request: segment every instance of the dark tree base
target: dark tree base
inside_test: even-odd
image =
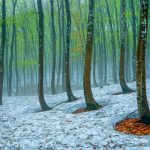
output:
[[[76,96],[71,96],[68,100],[68,102],[73,102],[78,100],[80,98],[74,97]]]
[[[42,111],[47,111],[53,109],[48,106],[42,106]]]
[[[136,91],[132,90],[131,91],[119,92],[112,94],[113,95],[118,95],[125,94],[134,93]]]
[[[86,106],[87,104],[87,109],[90,110],[97,110],[103,107],[97,103],[87,103]]]
[[[101,108],[103,107],[97,104],[96,107],[84,108],[77,109],[77,110],[72,113],[73,114],[77,114],[81,113],[88,112],[100,109]],[[91,110],[91,108],[92,108],[92,109]]]
[[[135,91],[129,88],[125,88],[127,89],[123,89],[123,94],[126,94],[135,92]]]
[[[145,116],[147,115],[143,115],[140,119],[140,122],[145,124],[150,125],[150,113],[149,111],[149,115]]]

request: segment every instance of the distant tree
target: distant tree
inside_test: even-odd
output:
[[[13,20],[13,28],[12,26],[13,29],[12,34],[12,38],[10,50],[11,50],[10,54],[9,69],[9,77],[8,86],[9,84],[8,91],[8,96],[11,96],[12,94],[12,75],[13,77],[12,73],[14,73],[12,71],[13,67],[12,62],[13,64],[14,54],[15,43],[16,37],[16,12],[17,0],[12,0],[13,8],[12,16]]]
[[[94,110],[100,108],[100,107],[96,101],[95,102],[94,98],[92,94],[91,85],[91,79],[90,81],[91,74],[91,70],[92,54],[93,48],[94,28],[94,8],[95,4],[94,0],[89,0],[89,11],[88,20],[87,31],[86,48],[85,60],[84,71],[84,75],[83,84],[85,100],[86,100],[87,109]]]
[[[133,91],[127,86],[125,79],[125,52],[126,46],[127,30],[126,15],[125,16],[126,12],[126,2],[125,0],[121,0],[121,15],[120,22],[121,20],[120,29],[121,44],[120,55],[120,60],[119,73],[119,77],[120,83],[123,93],[128,93]]]
[[[67,21],[66,36],[66,42],[65,57],[65,75],[66,85],[66,89],[69,103],[70,102],[78,99],[73,95],[73,94],[70,83],[70,48],[71,32],[71,18],[70,9],[69,0],[65,0],[66,14]]]
[[[56,94],[55,85],[55,78],[56,64],[56,36],[55,27],[54,12],[54,4],[53,0],[50,0],[51,12],[51,16],[52,22],[51,20],[52,32],[52,56],[53,60],[52,65],[52,70],[51,85],[51,90],[52,94]]]
[[[65,10],[64,1],[62,0],[61,3],[62,10],[61,19],[61,23],[62,37],[62,48],[63,50],[62,55],[63,53],[62,62],[62,91],[65,92],[66,90],[65,74]]]
[[[62,31],[61,26],[62,24],[61,19],[61,15],[62,11],[61,13],[62,8],[61,3],[60,4],[59,0],[57,0],[57,5],[58,15],[57,13],[58,17],[58,24],[59,38],[59,55],[58,64],[57,79],[57,87],[61,86],[60,85],[60,80],[62,68],[62,53],[63,55],[62,51],[63,53],[62,49],[63,51],[62,46],[63,46],[62,43]]]
[[[136,36],[137,38],[136,34],[137,36],[136,31],[137,33],[136,28],[136,15],[135,6],[134,2],[136,1],[130,0],[130,4],[132,17],[132,25],[133,39],[133,52],[132,63],[133,77],[133,81],[137,80],[136,79],[136,44],[137,42],[136,41]]]
[[[114,30],[113,26],[112,19],[110,11],[110,7],[108,3],[108,0],[105,0],[107,13],[109,21],[110,30],[111,34],[111,38],[110,36],[111,40],[112,52],[113,53],[112,58],[113,65],[112,65],[113,79],[114,83],[117,83],[117,64],[116,59],[117,61],[116,57],[117,59],[116,52],[116,46],[115,41]]]
[[[107,42],[106,38],[107,39],[105,30],[104,17],[104,12],[102,10],[101,2],[102,1],[98,0],[99,4],[99,10],[100,16],[99,14],[100,18],[101,25],[102,31],[102,35],[103,39],[102,37],[103,42],[104,52],[104,57],[103,55],[104,59],[104,77],[103,81],[104,79],[103,83],[100,84],[100,87],[102,87],[104,83],[105,86],[107,83],[107,70],[108,66],[107,68],[108,63],[107,60],[108,62],[107,53],[107,45],[106,47],[107,43],[106,40]],[[99,34],[100,36],[100,30],[98,30]],[[101,47],[100,48],[101,50]]]
[[[46,103],[44,98],[43,85],[43,65],[44,49],[44,17],[42,4],[42,0],[37,0],[38,11],[39,19],[39,65],[38,63],[39,70],[38,85],[38,92],[39,100],[42,110],[45,111],[49,109],[50,109],[48,105]]]
[[[1,38],[0,53],[0,105],[2,105],[2,101],[3,89],[4,72],[4,52],[5,48],[6,34],[6,1],[4,0],[2,0],[2,19],[1,30],[2,28],[1,32],[2,30]]]
[[[146,124],[150,124],[150,113],[147,99],[146,90],[146,81],[145,76],[146,78],[145,61],[145,52],[147,43],[148,25],[148,0],[141,0],[140,2],[141,6],[140,13],[140,25],[138,41],[137,54],[137,89],[137,95],[138,111],[141,122]]]

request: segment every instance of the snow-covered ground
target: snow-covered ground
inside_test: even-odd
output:
[[[137,109],[136,100],[136,93],[134,93],[123,95],[112,95],[115,93],[121,91],[119,85],[110,85],[103,88],[93,88],[93,94],[96,100],[99,104],[103,105],[103,108],[99,110],[78,114],[71,114],[76,110],[82,107],[85,107],[85,104],[82,90],[78,91],[74,91],[76,96],[81,97],[78,101],[69,103],[61,103],[67,101],[66,93],[58,94],[54,96],[48,95],[44,96],[48,104],[48,105],[52,107],[56,106],[53,110],[44,112],[41,112],[37,97],[30,96],[22,97],[4,97],[4,106],[0,107],[0,150],[96,150],[150,150],[150,136],[142,136],[126,135],[118,132],[114,130],[113,125],[129,113]],[[147,82],[148,87],[147,92],[149,100],[150,98],[150,81]],[[128,84],[135,90],[135,84],[131,83],[133,84]],[[62,104],[55,106],[60,103]]]

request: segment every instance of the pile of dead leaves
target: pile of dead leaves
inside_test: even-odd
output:
[[[115,129],[116,130],[120,132],[126,133],[127,134],[142,135],[150,135],[150,125],[148,125],[141,123],[139,119],[134,119],[134,118],[132,119],[126,119],[116,124]]]
[[[73,114],[77,114],[87,112],[91,110],[85,108],[81,108],[73,112]]]

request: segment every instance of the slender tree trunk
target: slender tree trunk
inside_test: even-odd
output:
[[[150,113],[147,99],[146,90],[146,81],[145,76],[146,78],[145,72],[146,74],[145,65],[145,53],[147,40],[148,28],[148,0],[141,0],[140,19],[140,26],[138,42],[137,53],[137,87],[137,95],[138,111],[141,122],[146,124],[150,124]]]
[[[62,63],[62,91],[65,92],[66,91],[66,87],[65,83],[66,85],[65,80],[65,18],[64,5],[64,1],[61,1],[62,9],[62,13],[61,17],[62,21],[62,44],[63,50],[62,54],[63,52]]]
[[[67,0],[65,0],[66,12],[67,22],[66,37],[66,42],[65,57],[65,72],[66,88],[68,98],[68,102],[69,100],[70,102],[78,99],[73,95],[73,94],[70,83],[70,48],[71,32],[71,17],[70,10],[69,1]]]
[[[60,83],[60,77],[62,66],[62,36],[61,21],[61,7],[59,1],[60,0],[57,0],[58,15],[58,23],[59,37],[59,56],[58,65],[57,80],[57,87],[59,87]]]
[[[2,31],[1,29],[2,33],[1,40],[0,55],[0,105],[4,104],[2,102],[3,88],[4,73],[4,52],[5,48],[6,34],[6,4],[5,0],[2,0],[2,26],[1,24]]]
[[[11,47],[11,51],[9,65],[9,82],[8,86],[9,84],[8,91],[8,96],[11,96],[12,94],[12,70],[13,66],[12,65],[13,61],[14,49],[15,36],[16,30],[16,19],[15,14],[16,16],[16,10],[17,0],[12,0],[13,4],[13,29],[12,38]]]
[[[96,76],[96,46],[95,41],[93,45],[95,46],[93,46],[94,50],[93,55],[93,76],[94,86],[97,87]]]
[[[38,87],[38,92],[39,100],[42,110],[45,111],[49,109],[50,109],[48,105],[46,103],[44,98],[43,85],[43,65],[44,49],[44,17],[42,4],[42,0],[37,0],[38,11],[39,17],[39,65],[38,63],[39,68],[39,72]]]
[[[25,65],[27,53],[27,45],[26,32],[25,28],[23,28],[23,32],[24,44],[24,59],[23,57],[24,61],[23,72],[24,86],[24,92],[22,93],[26,94],[26,65]]]
[[[130,68],[131,63],[131,59],[130,50],[131,50],[130,43],[130,38],[129,31],[127,31],[127,35],[126,46],[127,44],[126,49],[126,62],[125,60],[126,64],[126,80],[127,82],[131,81],[131,76],[130,78],[131,72],[131,66]]]
[[[121,23],[120,27],[121,35],[120,33],[121,41],[120,57],[119,77],[120,83],[120,85],[122,89],[123,93],[128,93],[133,91],[127,86],[125,79],[125,52],[126,46],[127,30],[127,26],[125,12],[126,14],[126,2],[125,0],[121,0],[121,19],[120,17]]]
[[[100,17],[101,25],[102,31],[103,29],[102,34],[103,38],[104,52],[104,85],[108,84],[107,83],[107,55],[106,42],[106,38],[105,27],[103,19],[103,14],[102,16],[103,13],[101,7],[101,6],[99,6]],[[99,1],[99,5],[100,5],[100,1],[100,0]]]
[[[16,93],[14,94],[18,95],[19,89],[19,78],[18,65],[18,61],[17,48],[17,34],[15,29],[15,41],[14,48],[15,52],[14,50],[15,56],[15,70],[16,84]]]
[[[56,35],[55,28],[55,24],[54,20],[55,22],[54,17],[54,7],[53,0],[50,0],[51,8],[51,16],[52,22],[51,20],[52,26],[52,56],[53,60],[52,65],[52,69],[51,84],[51,90],[52,94],[56,94],[55,85],[55,74],[56,70],[55,72],[56,68]]]
[[[116,23],[117,37],[117,43],[119,43],[118,46],[119,44],[119,48],[120,46],[120,39],[119,32],[120,34],[119,29],[119,16],[118,18],[119,14],[118,16],[117,5],[117,1],[119,0],[115,0],[115,13]]]
[[[117,83],[117,66],[116,59],[117,61],[116,56],[116,47],[115,42],[114,31],[111,17],[110,12],[109,3],[108,5],[108,0],[105,0],[106,4],[106,7],[109,20],[110,31],[111,33],[111,41],[113,56],[112,55],[113,65],[112,70],[113,68],[112,73],[113,71],[113,77],[114,83]]]
[[[9,67],[8,63],[9,65],[8,60],[8,54],[9,40],[9,32],[7,27],[6,41],[5,55],[5,67],[6,65],[5,70],[6,77],[7,87],[7,93],[8,95],[8,90],[9,84],[8,86],[9,80],[9,69],[8,71]]]
[[[100,107],[96,101],[95,100],[92,94],[91,85],[90,76],[91,78],[91,70],[92,54],[93,48],[94,26],[94,0],[89,0],[89,10],[88,21],[87,32],[86,49],[85,59],[84,72],[84,76],[83,83],[84,93],[86,104],[88,109],[92,110],[97,109]]]
[[[136,17],[135,10],[134,1],[132,0],[130,0],[131,5],[132,19],[132,25],[133,39],[133,52],[132,63],[133,77],[133,81],[137,80],[136,79]]]

